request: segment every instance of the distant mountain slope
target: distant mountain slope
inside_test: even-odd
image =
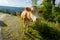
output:
[[[8,11],[11,12],[20,12],[24,10],[24,7],[16,7],[4,6],[0,6],[0,11],[4,12]]]

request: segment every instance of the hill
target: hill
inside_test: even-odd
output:
[[[16,7],[4,6],[0,6],[0,10],[1,12],[5,12],[6,13],[8,11],[13,13],[14,12],[20,12],[24,10],[24,7]]]
[[[60,28],[59,24],[55,23],[57,24],[52,23],[42,20],[41,21],[39,24],[35,23],[37,24],[33,23],[30,23],[29,30],[29,32],[25,34],[24,34],[23,30],[24,32],[24,27],[23,22],[20,18],[20,17],[9,15],[7,14],[4,20],[3,22],[2,20],[3,26],[2,24],[2,29],[1,33],[2,31],[2,36],[3,40],[25,40],[23,39],[28,40],[60,40]],[[1,21],[0,20],[0,22],[1,22]]]

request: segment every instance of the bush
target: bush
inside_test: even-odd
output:
[[[54,26],[53,26],[52,27],[45,23],[42,22],[38,24],[36,22],[35,24],[33,23],[33,25],[31,25],[32,30],[35,30],[35,35],[38,35],[39,39],[41,39],[41,40],[60,40],[60,31],[58,31],[58,30],[54,29]],[[33,33],[34,36],[34,33],[32,31],[30,31],[30,34],[32,34]],[[31,30],[31,29],[30,29]],[[37,33],[38,33],[38,34]]]
[[[60,15],[59,14],[56,18],[56,22],[57,20],[59,24],[60,22]]]

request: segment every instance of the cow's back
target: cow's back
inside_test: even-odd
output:
[[[21,18],[26,21],[29,20],[30,20],[30,12],[24,11],[23,11],[21,15]]]

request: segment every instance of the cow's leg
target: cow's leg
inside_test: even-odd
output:
[[[29,21],[26,21],[24,22],[25,26],[25,33],[29,32],[28,31],[29,26],[28,28],[29,25]]]

